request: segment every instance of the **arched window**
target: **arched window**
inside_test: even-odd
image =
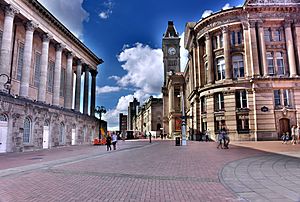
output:
[[[244,64],[243,55],[236,55],[232,57],[233,74],[233,77],[236,79],[242,77],[244,77]]]
[[[59,138],[59,143],[62,143],[63,144],[65,140],[65,127],[64,123],[60,123],[60,127]]]
[[[0,121],[4,122],[8,122],[8,117],[4,114],[0,114]]]
[[[221,80],[225,79],[225,61],[223,57],[222,58],[218,58],[217,61],[217,80]]]
[[[50,126],[49,120],[47,120],[44,122],[44,126]]]
[[[31,130],[32,124],[32,123],[29,117],[26,117],[24,121],[24,128],[23,139],[23,143],[30,143]]]

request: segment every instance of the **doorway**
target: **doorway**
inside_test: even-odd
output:
[[[49,123],[50,122],[46,121],[43,128],[43,149],[48,149],[49,147]]]
[[[279,134],[279,139],[280,139],[283,133],[289,132],[289,135],[291,131],[290,130],[290,120],[286,118],[283,118],[279,120],[279,122],[280,130],[278,136]]]
[[[5,153],[6,151],[7,144],[8,128],[8,120],[7,116],[2,114],[1,116],[0,114],[0,153]]]

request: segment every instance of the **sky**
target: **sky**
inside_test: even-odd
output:
[[[108,112],[101,117],[107,121],[109,130],[118,130],[119,113],[127,114],[127,108],[130,101],[135,97],[142,103],[152,95],[154,97],[162,97],[161,93],[161,89],[163,81],[163,54],[161,49],[163,33],[166,31],[168,21],[172,20],[180,36],[184,36],[185,24],[188,22],[197,22],[212,13],[235,6],[240,6],[244,4],[244,0],[212,0],[208,1],[202,0],[114,0],[74,0],[70,1],[62,0],[37,0],[42,4],[94,53],[100,58],[104,60],[103,64],[98,66],[97,84],[96,93],[96,106],[104,106]],[[187,60],[187,53],[183,46],[183,40],[181,40],[181,66],[184,68]]]

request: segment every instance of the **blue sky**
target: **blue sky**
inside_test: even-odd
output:
[[[176,28],[180,35],[184,33],[185,23],[199,21],[203,15],[204,15],[234,6],[238,6],[243,4],[244,0],[212,0],[208,1],[200,0],[190,0],[186,1],[180,0],[98,0],[74,0],[70,1],[62,0],[38,0],[71,31],[85,43],[96,55],[104,60],[104,64],[98,66],[96,106],[105,106],[108,111],[104,116],[110,130],[118,130],[118,117],[119,113],[127,113],[128,102],[132,100],[134,96],[142,102],[151,95],[157,97],[161,96],[161,88],[163,80],[163,69],[161,45],[162,43],[162,36],[166,29],[168,20],[173,20]],[[181,53],[183,64],[186,60],[185,57],[187,53],[182,50]]]

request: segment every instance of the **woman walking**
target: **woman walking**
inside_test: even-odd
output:
[[[111,150],[111,143],[112,139],[110,135],[111,134],[108,134],[106,139],[107,151]]]

